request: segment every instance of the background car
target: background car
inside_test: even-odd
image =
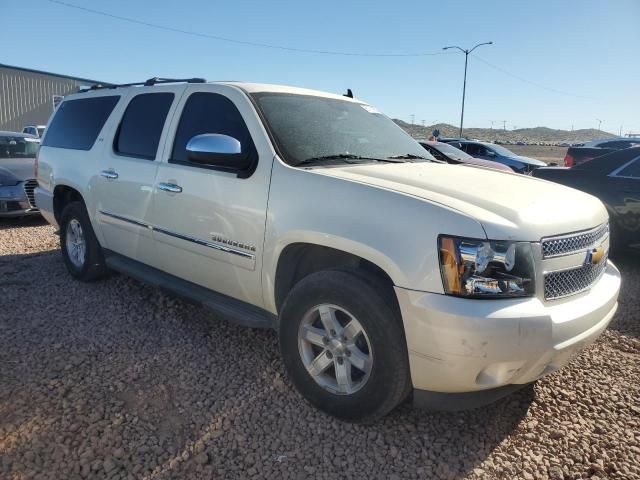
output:
[[[35,204],[34,190],[37,185],[34,175],[35,159],[39,146],[39,139],[35,136],[23,133],[0,131],[0,218],[7,217],[16,217],[37,214],[38,210]]]
[[[514,171],[518,173],[529,173],[535,169],[544,166],[548,166],[545,162],[527,157],[517,155],[506,148],[500,145],[484,142],[465,140],[456,140],[458,141],[447,142],[462,150],[473,157],[496,162],[506,165]]]
[[[450,144],[444,142],[420,140],[419,143],[437,159],[444,161],[450,164],[458,164],[462,163],[511,172],[513,172],[513,170],[507,166],[500,163],[487,160],[477,159]]]
[[[29,125],[24,127],[22,133],[33,135],[38,138],[42,138],[43,135],[46,128],[46,125]]]
[[[615,137],[606,139],[592,141],[584,143],[571,145],[567,151],[564,160],[565,166],[572,167],[583,163],[597,157],[616,151],[640,146],[640,137]]]
[[[539,168],[531,174],[535,177],[553,181],[591,194],[597,197],[605,204],[610,216],[611,241],[614,249],[630,246],[640,246],[640,148],[631,148],[614,152],[591,160],[572,168],[563,167],[547,168]]]

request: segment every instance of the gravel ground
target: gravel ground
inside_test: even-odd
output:
[[[221,322],[202,309],[180,302],[121,275],[91,285],[72,281],[62,263],[53,229],[37,219],[14,224],[0,222],[0,479],[45,478],[66,479],[83,478],[293,478],[469,478],[540,479],[581,478],[640,478],[640,260],[621,264],[625,281],[619,311],[607,332],[567,368],[489,407],[462,413],[428,413],[404,405],[374,426],[344,424],[315,410],[294,392],[282,369],[275,333],[241,328]]]

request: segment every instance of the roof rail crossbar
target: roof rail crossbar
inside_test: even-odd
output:
[[[89,91],[104,89],[114,89],[123,87],[138,86],[152,86],[157,84],[172,83],[206,83],[206,79],[202,78],[195,78],[177,79],[157,77],[153,77],[143,82],[138,82],[119,84],[95,84],[88,88],[80,90],[78,91],[81,93]]]

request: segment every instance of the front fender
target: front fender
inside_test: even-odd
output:
[[[438,256],[438,235],[445,234],[485,238],[485,232],[478,221],[452,208],[409,195],[351,180],[323,175],[314,170],[306,170],[290,167],[276,160],[272,176],[263,255],[263,294],[266,308],[275,313],[275,279],[279,257],[286,247],[294,243],[307,243],[335,249],[363,258],[385,271],[395,285],[408,289],[443,293]]]

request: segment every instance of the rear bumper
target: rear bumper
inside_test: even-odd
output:
[[[34,192],[35,196],[35,201],[39,208],[40,212],[47,222],[57,228],[59,228],[54,214],[53,201],[53,195],[50,191],[45,190],[38,186],[36,187]]]
[[[602,277],[587,293],[554,302],[544,302],[537,298],[505,300],[473,300],[396,288],[405,327],[413,386],[418,390],[445,393],[477,392],[506,386],[527,384],[566,365],[572,356],[594,341],[608,325],[617,308],[617,299],[620,286],[620,273],[610,261]]]

